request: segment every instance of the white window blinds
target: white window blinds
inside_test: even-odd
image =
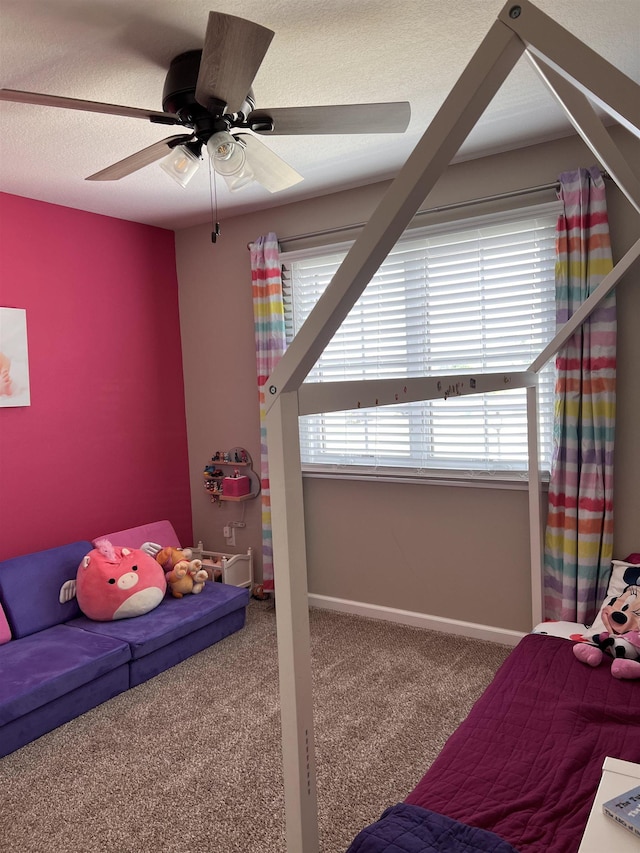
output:
[[[397,243],[343,323],[306,381],[311,382],[476,373],[526,369],[555,333],[555,231],[558,203],[408,232]],[[300,419],[301,453],[306,468],[314,466],[410,472],[525,472],[527,460],[526,390],[515,390],[412,404],[309,416]],[[283,254],[285,311],[289,339],[299,330],[345,256],[350,244]],[[548,470],[552,449],[554,374],[552,365],[542,373],[540,387],[541,462]]]

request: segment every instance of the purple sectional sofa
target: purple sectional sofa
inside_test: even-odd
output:
[[[0,562],[0,622],[9,628],[0,634],[0,758],[62,724],[204,649],[243,627],[249,598],[249,590],[218,583],[207,583],[200,594],[179,599],[166,597],[157,608],[142,616],[110,622],[95,622],[81,614],[76,599],[60,604],[59,589],[65,581],[74,577],[81,559],[94,547],[88,540],[74,543]],[[131,547],[139,547],[143,542],[134,542]]]

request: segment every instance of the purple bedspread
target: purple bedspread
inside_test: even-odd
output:
[[[399,804],[386,810],[380,820],[362,830],[352,843],[347,853],[517,853],[513,847],[493,833],[466,825],[445,816],[429,811],[417,806]]]
[[[622,681],[612,678],[608,661],[593,669],[575,660],[571,641],[544,635],[526,635],[511,654],[461,726],[452,735],[434,763],[405,802],[496,833],[522,853],[577,853],[600,777],[605,756],[610,756],[640,763],[640,681]],[[432,849],[415,847],[411,851]]]

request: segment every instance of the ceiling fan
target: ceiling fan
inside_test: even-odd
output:
[[[0,88],[0,100],[81,110],[137,118],[164,125],[179,125],[190,131],[165,138],[89,176],[87,180],[99,181],[118,180],[162,158],[161,166],[184,187],[197,169],[205,146],[215,172],[222,175],[231,190],[236,190],[255,180],[272,193],[286,189],[302,180],[301,175],[258,139],[257,135],[385,133],[406,131],[410,117],[410,103],[404,102],[256,109],[252,85],[274,35],[273,31],[246,19],[210,11],[203,49],[182,53],[171,61],[163,87],[162,112],[93,101]]]

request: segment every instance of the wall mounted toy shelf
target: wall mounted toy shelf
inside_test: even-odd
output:
[[[257,497],[260,492],[260,478],[254,470],[251,457],[247,450],[241,447],[234,447],[227,451],[216,451],[210,462],[205,465],[204,472],[204,485],[212,503],[220,503],[224,501],[245,501]]]

